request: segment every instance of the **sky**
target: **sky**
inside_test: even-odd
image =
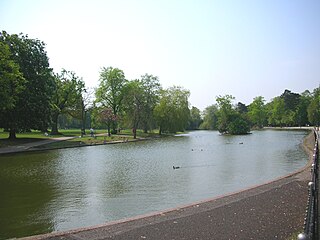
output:
[[[195,106],[202,110],[206,107],[215,103],[215,97],[230,94],[236,98],[235,102],[250,104],[254,97],[262,96],[268,101],[282,94],[286,88],[299,94],[307,89],[311,91],[320,85],[320,0],[314,0],[159,0],[7,0],[0,0],[0,30],[4,30],[10,34],[21,33],[27,34],[31,38],[36,38],[45,42],[50,65],[56,72],[60,72],[62,68],[73,71],[85,81],[87,87],[97,87],[99,83],[99,73],[102,67],[113,67],[123,70],[127,80],[137,79],[146,73],[158,76],[161,84],[165,88],[175,85],[190,90],[190,105]]]

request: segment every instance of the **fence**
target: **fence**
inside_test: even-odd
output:
[[[306,215],[304,223],[304,232],[298,235],[298,240],[319,240],[319,215],[318,208],[319,186],[319,168],[318,164],[319,160],[319,148],[318,144],[319,134],[315,129],[314,133],[315,143],[311,168],[311,180],[308,184],[308,192],[309,190],[308,199],[308,203],[306,211]]]

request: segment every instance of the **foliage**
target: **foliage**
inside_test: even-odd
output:
[[[101,121],[105,123],[107,127],[108,133],[109,138],[111,135],[111,125],[118,120],[118,118],[113,112],[111,108],[103,108],[100,113],[100,117]]]
[[[9,65],[5,72],[7,74],[12,73],[8,80],[12,86],[10,94],[12,93],[12,98],[6,98],[6,109],[2,108],[0,116],[0,126],[10,130],[10,138],[15,138],[17,132],[33,129],[41,130],[45,130],[48,126],[50,122],[51,112],[51,98],[54,81],[52,77],[52,72],[49,66],[49,62],[45,48],[45,43],[37,39],[30,39],[28,35],[18,34],[9,34],[4,31],[0,35],[1,51],[8,60],[7,65]],[[5,92],[8,88],[7,83],[1,92],[7,97]],[[8,55],[8,46],[10,50],[10,58]]]
[[[308,107],[310,104],[312,96],[311,95],[309,91],[306,91],[301,94],[300,100],[297,107],[295,111],[295,124],[298,126],[305,126],[310,124],[309,120],[308,119],[308,110],[307,112]]]
[[[82,135],[86,135],[85,129],[87,125],[88,120],[90,123],[89,125],[91,126],[91,122],[89,117],[88,119],[88,114],[93,107],[93,100],[92,95],[93,97],[93,92],[91,89],[87,89],[83,88],[81,94],[77,97],[74,105],[68,108],[68,112],[72,117],[80,120],[81,124],[81,131]]]
[[[123,100],[125,93],[125,86],[127,81],[123,71],[117,68],[109,67],[107,68],[103,67],[100,73],[99,86],[96,90],[95,94],[96,96],[96,100],[95,102],[98,107],[102,106],[105,107],[110,107],[112,110],[114,115],[120,115],[123,107]],[[113,123],[113,129],[115,133],[116,131],[117,123]]]
[[[203,121],[200,126],[200,129],[210,130],[214,130],[217,129],[218,121],[218,108],[216,105],[212,105],[205,108],[205,110],[203,112]]]
[[[216,99],[217,104],[218,108],[218,129],[220,133],[228,133],[228,124],[230,123],[231,117],[231,116],[235,114],[235,110],[232,106],[232,100],[234,100],[234,97],[231,95],[226,95],[224,96],[218,96]]]
[[[140,80],[135,80],[128,82],[126,85],[126,94],[124,98],[124,106],[125,118],[127,122],[128,125],[132,128],[134,136],[135,139],[136,137],[136,130],[139,126],[143,117],[144,111],[144,96],[144,90],[142,84]]]
[[[277,126],[281,126],[282,128],[283,122],[283,114],[285,110],[285,106],[284,101],[283,99],[279,97],[276,97],[269,103],[268,108],[268,122],[270,125]]]
[[[143,110],[141,122],[141,126],[146,134],[148,130],[155,128],[155,121],[153,113],[154,108],[158,104],[160,97],[161,86],[158,77],[148,74],[146,74],[142,76],[140,81],[143,92],[143,99],[142,97],[143,103],[142,102],[143,108]]]
[[[159,135],[163,132],[167,132],[174,133],[179,131],[183,131],[186,129],[188,122],[190,113],[188,99],[191,93],[187,90],[177,86],[174,86],[167,89],[161,91],[161,97],[158,105],[154,108],[154,113],[157,123],[159,127]]]
[[[193,106],[192,107],[190,111],[190,116],[188,125],[187,129],[190,130],[194,130],[199,129],[201,122],[202,124],[201,114],[200,110],[197,108]]]
[[[248,114],[249,118],[253,125],[259,127],[257,128],[261,128],[265,125],[267,118],[267,112],[265,106],[265,101],[263,97],[261,96],[259,96],[254,98],[253,102],[249,105],[249,109]]]
[[[242,114],[238,113],[234,115],[233,115],[227,127],[227,131],[229,134],[236,135],[247,134],[249,131],[250,133],[250,126],[248,120]]]
[[[60,74],[55,74],[55,87],[53,92],[52,107],[53,105],[52,114],[52,129],[51,134],[58,134],[58,118],[61,113],[66,113],[74,111],[74,110],[81,100],[83,92],[85,91],[85,85],[82,79],[77,76],[74,72],[63,69]]]
[[[19,65],[12,60],[10,49],[8,45],[1,41],[0,44],[0,87],[1,85],[0,94],[0,111],[9,110],[14,108],[18,100],[19,95],[25,88],[26,81],[23,76],[19,69]]]
[[[311,123],[315,125],[319,126],[320,120],[320,87],[313,90],[312,98],[309,105],[307,110],[308,114],[308,118]]]
[[[218,109],[218,114],[217,112],[218,120],[218,128],[219,132],[224,134],[228,133],[229,134],[246,134],[250,131],[250,127],[249,122],[246,116],[246,107],[245,105],[240,103],[235,107],[233,107],[232,102],[233,99],[234,101],[234,97],[230,95],[226,95],[224,96],[219,96],[216,98]]]

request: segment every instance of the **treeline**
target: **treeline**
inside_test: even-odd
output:
[[[131,128],[136,138],[136,129],[140,128],[146,132],[158,128],[160,133],[165,132],[171,132],[184,131],[188,125],[190,114],[188,99],[191,92],[181,87],[175,86],[165,89],[161,87],[158,77],[148,74],[143,75],[140,79],[127,80],[124,73],[121,69],[110,67],[101,69],[100,74],[99,85],[94,91],[87,88],[82,78],[78,76],[74,72],[63,69],[60,73],[54,73],[50,67],[45,47],[45,43],[37,39],[32,39],[23,34],[10,34],[2,30],[0,37],[0,127],[10,132],[9,138],[15,139],[17,132],[29,131],[33,129],[45,132],[50,129],[52,134],[59,134],[59,127],[67,127],[80,126],[83,135],[87,127],[108,129],[109,134],[118,132],[121,128]]]
[[[220,95],[216,100],[217,104],[214,104],[206,108],[203,113],[203,120],[199,127],[201,129],[213,129],[218,130],[223,133],[240,134],[244,134],[250,131],[251,128],[261,128],[265,126],[282,127],[305,126],[314,125],[319,126],[320,116],[320,88],[316,88],[311,92],[307,90],[300,94],[291,92],[290,90],[286,90],[279,96],[273,98],[270,102],[266,103],[264,97],[260,96],[254,98],[252,103],[248,105],[239,102],[236,104],[232,104],[233,96],[228,95],[221,97]]]
[[[63,69],[60,73],[56,73],[50,68],[44,42],[37,39],[30,39],[28,35],[18,34],[9,34],[3,31],[0,36],[0,127],[10,132],[9,138],[15,138],[17,132],[29,131],[33,129],[45,132],[50,130],[52,134],[59,134],[59,128],[80,128],[83,135],[88,128],[99,128],[106,129],[109,134],[115,133],[124,128],[130,128],[136,138],[136,130],[141,129],[145,132],[156,129],[161,133],[166,132],[174,133],[179,131],[199,129],[218,129],[221,133],[242,134],[249,132],[252,127],[260,128],[267,125],[276,126],[302,126],[310,124],[319,125],[320,89],[316,89],[311,93],[307,91],[301,94],[293,93],[287,90],[280,96],[273,99],[270,103],[266,103],[263,97],[256,97],[251,104],[247,106],[241,103],[233,104],[234,97],[230,95],[216,97],[216,104],[209,106],[202,113],[198,108],[189,106],[189,101],[190,92],[182,87],[174,86],[164,89],[161,85],[158,77],[150,74],[144,74],[139,79],[127,80],[122,69],[109,67],[100,70],[99,85],[94,89],[87,88],[82,78],[78,76],[74,72]]]

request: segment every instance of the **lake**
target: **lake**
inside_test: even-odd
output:
[[[263,183],[292,172],[304,166],[309,159],[301,146],[303,139],[309,132],[303,131],[287,131],[263,130],[253,131],[251,135],[233,136],[223,136],[215,131],[199,131],[148,141],[56,150],[5,155],[0,157],[0,239],[25,236],[71,229],[105,223],[105,222],[162,210],[229,193]],[[173,169],[174,165],[180,169]]]

